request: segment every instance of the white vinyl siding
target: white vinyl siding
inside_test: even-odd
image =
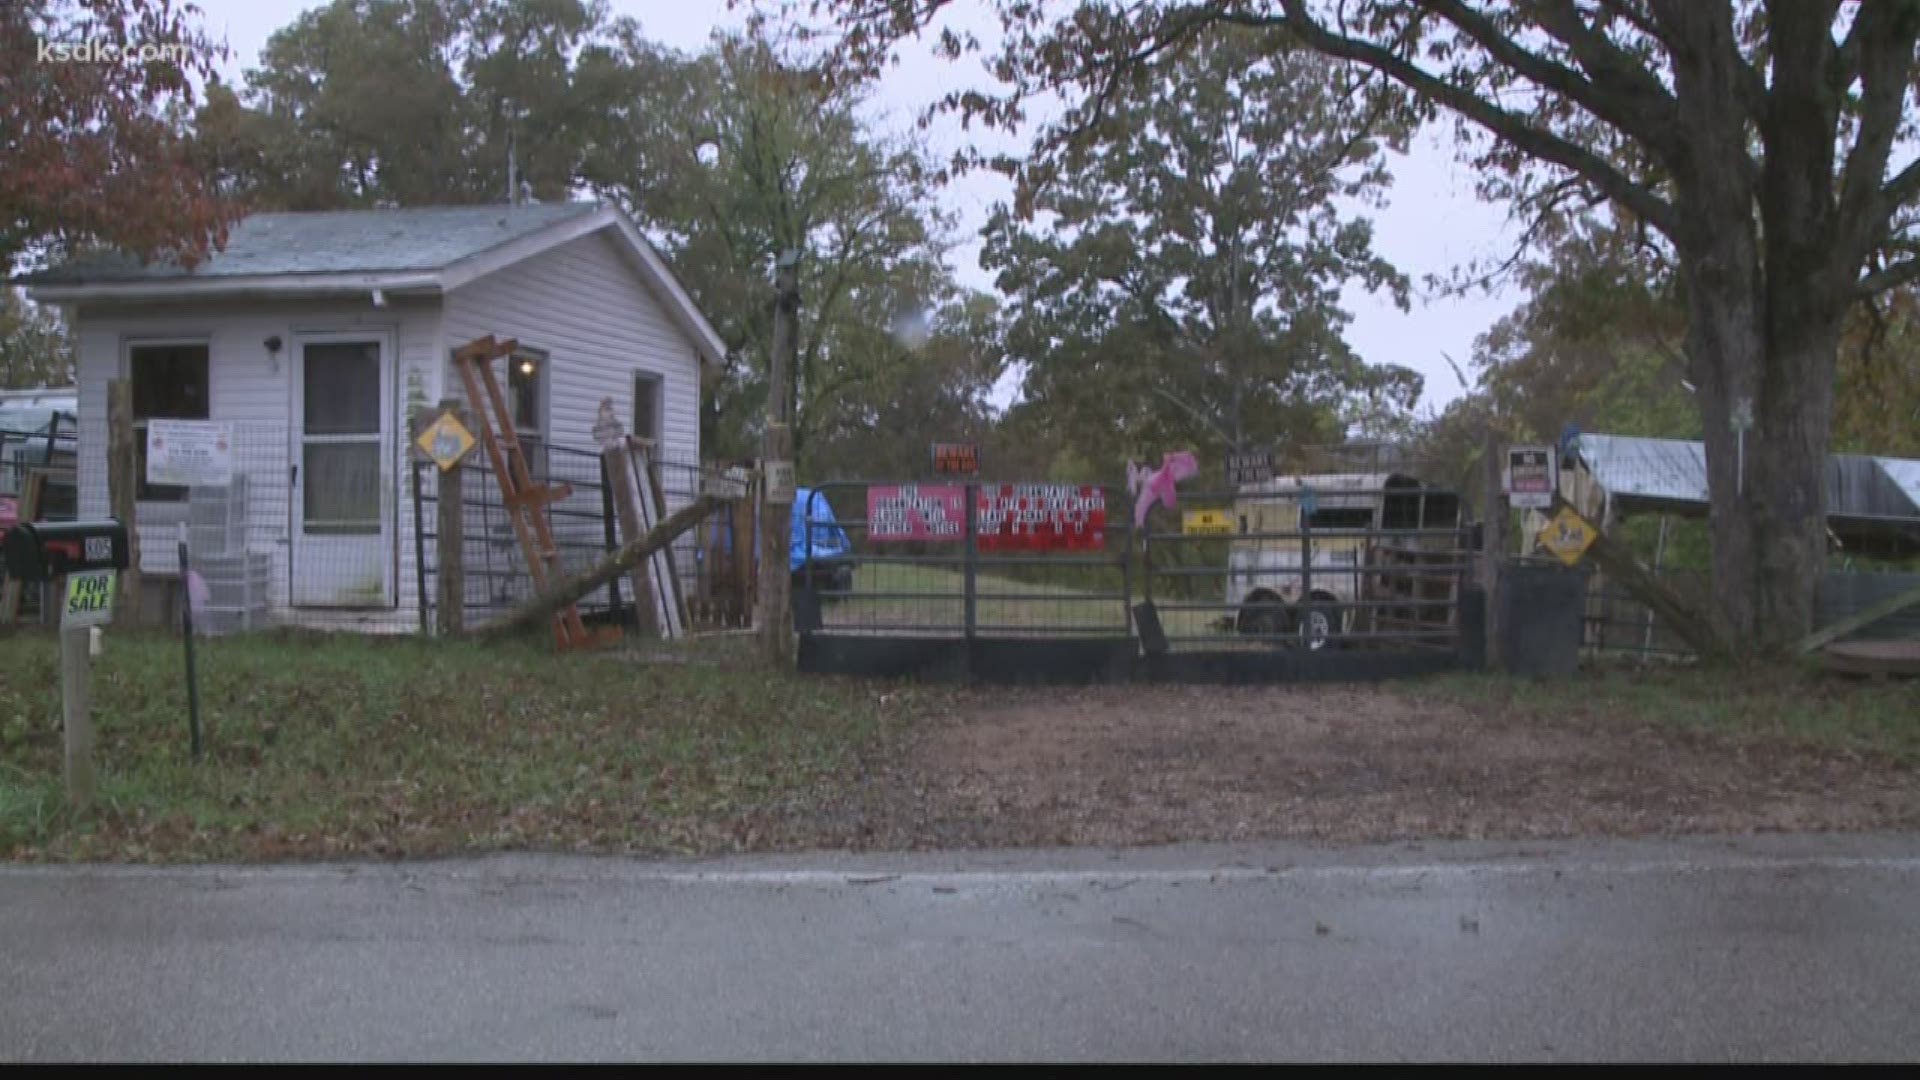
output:
[[[379,329],[392,333],[396,351],[393,431],[404,440],[409,376],[431,397],[437,390],[439,301],[390,298],[388,308],[375,308],[369,301],[176,304],[80,308],[76,316],[80,429],[79,458],[79,511],[84,517],[109,514],[106,480],[106,385],[124,373],[127,344],[146,339],[200,339],[210,343],[210,419],[236,424],[236,466],[244,470],[249,482],[249,547],[272,555],[272,576],[268,595],[270,621],[322,628],[403,631],[418,627],[411,482],[404,445],[396,447],[394,468],[380,497],[395,518],[394,606],[345,612],[290,608],[288,509],[291,490],[292,385],[298,334]],[[176,533],[185,504],[142,504],[137,539],[142,569],[154,574],[177,575]],[[277,363],[263,343],[274,336],[282,339]]]
[[[699,460],[699,374],[695,346],[640,278],[614,239],[603,229],[466,284],[448,294],[444,318],[447,352],[485,335],[513,339],[545,356],[548,440],[554,446],[594,450],[592,432],[601,400],[611,398],[616,416],[630,423],[634,374],[644,371],[661,379],[664,458],[690,462]],[[448,363],[443,378],[450,393],[458,394],[459,381]]]
[[[84,516],[106,516],[106,385],[124,374],[127,344],[140,339],[197,339],[209,342],[210,419],[235,423],[238,461],[249,479],[249,548],[270,553],[269,621],[317,628],[396,632],[418,628],[419,605],[408,424],[411,407],[464,394],[448,360],[452,349],[484,334],[515,338],[545,359],[545,434],[551,445],[592,450],[592,430],[602,399],[612,399],[615,415],[630,423],[635,374],[645,373],[660,379],[663,458],[696,463],[699,455],[699,362],[693,342],[636,270],[623,243],[602,229],[469,282],[442,298],[388,296],[387,307],[374,307],[370,297],[339,300],[188,299],[164,303],[85,303],[71,310],[77,347],[80,408],[79,509]],[[396,354],[392,379],[394,462],[381,498],[394,517],[392,608],[336,610],[291,607],[289,571],[293,385],[300,335],[344,333],[378,329],[391,335]],[[143,569],[158,576],[178,574],[175,539],[185,504],[143,504],[136,541]],[[282,342],[276,359],[263,344],[275,336]]]

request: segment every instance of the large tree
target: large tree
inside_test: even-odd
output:
[[[1920,0],[1745,0],[1531,0],[1480,4],[1465,0],[1085,0],[1070,4],[990,0],[1006,32],[992,65],[1008,92],[956,96],[951,104],[991,121],[1017,121],[1023,99],[1052,90],[1101,97],[1212,24],[1229,23],[1306,45],[1392,80],[1459,120],[1490,192],[1512,200],[1522,212],[1556,212],[1572,201],[1606,205],[1670,249],[1687,304],[1686,363],[1700,391],[1709,465],[1717,625],[1728,646],[1744,652],[1781,652],[1812,624],[1814,586],[1825,555],[1824,488],[1840,334],[1847,312],[1864,298],[1920,277],[1914,206],[1920,194],[1920,162],[1896,151],[1915,141],[1914,91]],[[787,5],[840,16],[840,57],[850,75],[869,74],[905,38],[935,23],[951,0],[806,0]],[[1037,147],[1042,158],[1071,143],[1078,132],[1047,124]],[[1735,417],[1751,411],[1743,480],[1736,476]],[[948,28],[940,43],[955,56],[976,43]]]
[[[714,322],[732,353],[726,374],[710,386],[702,440],[725,454],[751,454],[764,416],[774,260],[785,251],[798,252],[801,296],[792,407],[796,460],[807,464],[812,444],[856,424],[864,403],[880,402],[900,371],[923,361],[917,346],[928,315],[959,298],[942,258],[945,219],[931,207],[932,169],[919,146],[873,132],[860,116],[860,94],[828,88],[768,40],[751,34],[718,38],[706,52],[690,57],[630,39],[628,60],[652,96],[619,117],[596,147],[587,170],[596,190],[623,203],[662,238],[678,271]]]
[[[1050,183],[1031,191],[1023,214],[1003,205],[990,220],[982,261],[1009,299],[1009,349],[1027,366],[1023,395],[1108,458],[1197,444],[1219,451],[1260,444],[1299,444],[1337,438],[1348,407],[1370,397],[1374,406],[1411,407],[1420,378],[1406,368],[1367,365],[1345,344],[1341,288],[1350,283],[1389,290],[1404,305],[1406,282],[1371,247],[1371,224],[1347,207],[1375,199],[1386,183],[1379,143],[1404,130],[1404,99],[1345,76],[1341,66],[1302,49],[1276,49],[1255,34],[1225,26],[1184,44],[1152,77],[1122,82],[1073,118],[1087,133],[1052,163]]]
[[[565,200],[578,184],[584,159],[606,116],[635,106],[637,87],[615,44],[632,26],[609,18],[604,0],[337,0],[304,13],[270,38],[242,93],[215,84],[197,118],[205,167],[223,186],[259,207],[289,209],[503,202],[521,193],[509,190],[509,177],[541,200]]]
[[[8,0],[0,5],[0,278],[26,255],[57,258],[72,246],[102,242],[144,259],[170,257],[191,265],[222,240],[232,214],[196,167],[180,110],[193,99],[193,77],[207,77],[224,50],[198,28],[198,8],[170,0]],[[104,47],[138,49],[126,60],[87,54]]]

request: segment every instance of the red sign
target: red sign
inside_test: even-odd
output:
[[[977,443],[937,442],[932,444],[933,469],[937,475],[973,475],[979,472]]]
[[[1103,489],[1096,486],[1013,484],[981,486],[976,501],[976,526],[978,547],[982,551],[1055,550],[1104,550],[1106,511]]]
[[[905,541],[916,540],[961,541],[965,534],[965,488],[960,486],[902,485],[898,486],[870,486],[867,490],[867,537],[874,541]]]

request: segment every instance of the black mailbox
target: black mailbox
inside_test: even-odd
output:
[[[75,572],[126,568],[129,564],[129,540],[125,527],[116,519],[92,521],[20,523],[8,531],[0,548],[8,576],[25,582],[44,582]]]

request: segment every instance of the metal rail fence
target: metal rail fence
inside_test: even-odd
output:
[[[465,626],[479,626],[532,597],[532,578],[487,456],[476,452],[458,464],[462,512],[461,548]],[[529,464],[537,479],[569,485],[569,496],[548,506],[553,535],[563,570],[570,575],[590,570],[623,542],[606,471],[599,451],[549,445],[529,447]],[[716,576],[728,570],[711,565],[714,550],[732,550],[733,517],[720,512],[676,540],[668,551],[682,603],[695,630],[740,626],[747,614],[740,604],[703,603]],[[411,463],[416,539],[417,592],[422,626],[436,625],[440,551],[437,465],[426,460]],[[680,459],[651,462],[657,489],[670,513],[719,483],[723,469]],[[623,576],[580,600],[582,615],[594,621],[631,625],[637,617],[630,581]]]
[[[1284,482],[1238,493],[1181,493],[1179,530],[1151,530],[1145,537],[1144,597],[1158,614],[1158,636],[1169,652],[1274,649],[1456,650],[1460,639],[1459,601],[1474,568],[1472,537],[1460,520],[1459,500],[1450,493],[1424,487],[1355,485],[1318,490]]]
[[[1123,500],[1115,489],[1081,485],[967,484],[878,485],[836,482],[819,485],[793,511],[798,524],[814,541],[801,547],[796,569],[796,622],[803,632],[918,635],[936,637],[1124,637],[1130,634],[1134,543]],[[1024,500],[1078,503],[1059,512],[1086,518],[1067,525],[1084,531],[1045,538],[993,507]],[[885,491],[887,501],[944,500],[925,535],[905,536],[899,521],[876,523],[869,518],[870,495]],[[1013,514],[1053,514],[1053,510],[1013,510]]]
[[[1179,512],[1153,509],[1146,530],[1132,528],[1134,499],[1113,488],[1031,484],[832,484],[823,485],[795,508],[796,520],[813,541],[800,547],[795,608],[803,669],[824,672],[958,676],[1002,681],[1151,678],[1214,680],[1374,678],[1469,664],[1478,622],[1462,616],[1474,545],[1454,495],[1415,485],[1304,492],[1281,490],[1179,496]],[[1062,531],[1085,526],[1087,507],[1098,507],[1098,535]]]

